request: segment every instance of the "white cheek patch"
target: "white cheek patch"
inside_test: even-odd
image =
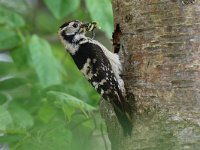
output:
[[[73,35],[75,33],[73,32],[71,33],[66,33],[67,36]]]
[[[67,26],[63,28],[59,33],[65,32],[65,35],[69,35],[67,36],[72,35],[75,33],[73,32],[66,32],[70,29],[66,29],[70,27],[68,26]]]

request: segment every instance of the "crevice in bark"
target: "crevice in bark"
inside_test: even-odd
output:
[[[120,25],[121,24],[117,23],[114,31],[112,35],[113,45],[113,50],[114,48],[113,52],[115,53],[119,53],[120,49],[120,44],[121,46],[120,39],[122,35],[121,28],[120,29]]]

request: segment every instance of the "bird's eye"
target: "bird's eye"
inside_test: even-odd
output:
[[[75,28],[79,27],[78,26],[77,22],[76,24],[75,22],[72,26]]]

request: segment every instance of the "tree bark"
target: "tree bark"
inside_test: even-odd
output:
[[[102,114],[106,121],[109,136],[112,146],[112,150],[169,150],[200,150],[200,0],[186,0],[183,1],[179,0],[113,0],[113,7],[115,27],[118,23],[122,32],[120,39],[120,52],[123,52],[124,70],[122,78],[124,79],[130,103],[133,109],[133,132],[131,137],[124,137],[120,126],[116,118],[111,111],[111,107],[107,102],[102,102],[101,107]]]

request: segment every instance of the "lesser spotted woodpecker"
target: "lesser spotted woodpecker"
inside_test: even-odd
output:
[[[101,96],[112,104],[117,117],[123,129],[125,135],[131,135],[132,128],[131,117],[131,108],[127,101],[125,92],[124,83],[120,76],[122,68],[119,58],[117,54],[113,53],[107,49],[100,43],[92,38],[84,36],[87,31],[93,31],[91,30],[97,26],[92,26],[88,24],[75,20],[76,21],[65,22],[60,28],[58,32],[60,38],[66,50],[69,52],[78,68]]]

